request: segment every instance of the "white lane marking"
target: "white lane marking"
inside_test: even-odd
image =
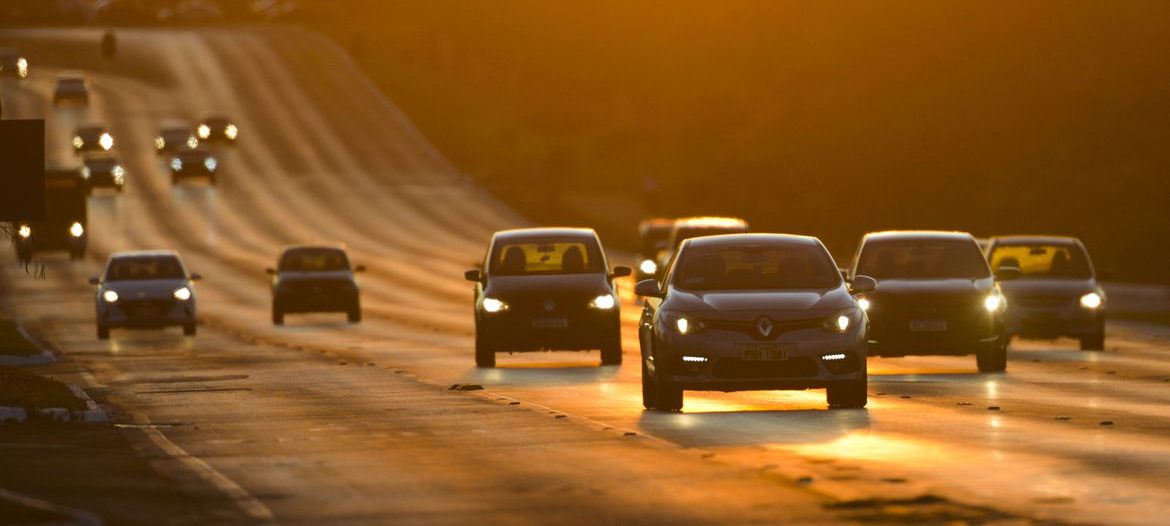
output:
[[[172,458],[182,463],[199,477],[210,484],[234,502],[249,518],[257,520],[274,520],[274,515],[269,508],[237,483],[202,460],[192,455],[171,441],[157,428],[145,426],[140,430],[156,445]],[[135,421],[144,424],[150,423],[145,416],[136,411],[131,411]]]

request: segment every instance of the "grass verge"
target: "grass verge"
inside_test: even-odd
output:
[[[41,350],[24,336],[13,322],[0,319],[0,355],[21,356],[31,356],[39,354]]]
[[[77,398],[65,384],[46,378],[37,375],[24,370],[11,367],[0,367],[0,406],[19,407],[32,410],[47,408],[64,408],[72,410],[86,410],[85,402]]]

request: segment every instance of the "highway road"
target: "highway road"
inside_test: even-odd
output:
[[[1006,374],[978,375],[973,357],[870,359],[870,404],[866,410],[827,411],[822,392],[688,393],[684,411],[673,415],[641,410],[635,323],[639,309],[623,283],[624,365],[600,367],[597,352],[502,355],[497,369],[474,368],[471,287],[461,276],[481,256],[491,231],[531,224],[464,178],[330,41],[294,30],[121,31],[118,60],[100,61],[95,31],[26,31],[0,32],[0,37],[37,57],[31,80],[2,84],[5,117],[45,119],[49,161],[74,163],[68,141],[74,126],[90,119],[109,123],[128,171],[125,194],[90,198],[90,255],[83,263],[48,257],[44,281],[27,277],[6,250],[0,260],[4,306],[84,371],[85,387],[101,394],[160,471],[208,502],[197,522],[504,524],[741,524],[944,521],[1151,524],[1170,518],[1170,334],[1144,325],[1111,325],[1106,352],[1080,352],[1071,341],[1013,343]],[[92,288],[85,283],[112,250],[174,248],[206,279],[197,285],[201,334],[117,330],[108,342],[95,339]],[[270,324],[267,268],[285,243],[343,241],[368,272],[360,276],[365,318],[359,326],[332,315],[292,316],[283,328]],[[150,143],[163,119],[195,118],[208,110],[226,111],[240,125],[240,145],[224,153],[219,186],[172,186]],[[89,70],[97,94],[89,109],[54,109],[51,101],[52,73],[67,69]],[[448,391],[456,383],[480,384],[483,391]]]

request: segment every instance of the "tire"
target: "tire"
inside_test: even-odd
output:
[[[494,368],[496,364],[496,360],[495,351],[491,344],[489,336],[477,326],[476,328],[475,351],[475,359],[477,367],[484,368]]]
[[[282,309],[274,302],[271,309],[272,323],[275,325],[284,325],[284,313]]]
[[[99,323],[97,326],[97,336],[99,340],[108,340],[110,337],[110,328]]]
[[[1000,343],[993,346],[987,346],[979,350],[976,355],[977,366],[980,373],[997,373],[1006,371],[1007,359],[1007,346]]]
[[[361,322],[362,318],[362,314],[361,310],[360,305],[355,303],[347,312],[347,319],[349,323],[357,323]]]
[[[826,398],[830,409],[858,409],[863,408],[867,405],[868,399],[867,371],[863,371],[861,378],[851,382],[838,384],[829,386],[826,390]]]
[[[682,409],[684,401],[684,391],[671,380],[667,378],[661,378],[657,372],[654,375],[655,405],[656,409],[661,411],[676,412]]]
[[[172,186],[176,186],[180,183],[179,178],[173,171],[171,174],[171,180]]]
[[[620,326],[613,332],[617,333],[607,339],[607,343],[602,346],[600,350],[601,358],[601,365],[620,365],[623,361],[621,341]]]
[[[644,408],[650,410],[655,409],[657,404],[656,387],[647,367],[644,359],[641,359],[641,372],[642,394],[642,399]]]
[[[1104,328],[1100,327],[1094,334],[1080,338],[1080,349],[1083,351],[1103,351],[1105,347],[1105,337]]]
[[[186,336],[195,336],[197,332],[197,328],[195,323],[191,323],[183,326],[183,334]]]

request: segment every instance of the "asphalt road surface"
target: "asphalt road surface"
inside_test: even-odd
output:
[[[84,370],[85,386],[113,402],[115,413],[155,455],[154,466],[207,502],[201,522],[504,524],[668,524],[1007,521],[1131,524],[1164,523],[1170,515],[1170,335],[1148,326],[1112,326],[1106,352],[1080,352],[1071,341],[1014,343],[1006,374],[978,375],[973,357],[870,359],[870,406],[865,410],[827,411],[823,392],[688,393],[682,414],[647,412],[641,408],[635,323],[639,309],[623,283],[625,365],[600,367],[597,352],[501,355],[496,370],[474,368],[471,288],[461,273],[480,257],[491,231],[529,224],[463,178],[332,43],[297,31],[119,32],[119,58],[101,61],[95,31],[27,31],[0,34],[36,58],[30,80],[2,84],[5,118],[45,118],[50,161],[73,163],[69,140],[74,126],[89,119],[109,123],[128,172],[125,194],[90,198],[90,257],[76,264],[57,256],[46,259],[47,280],[28,278],[6,250],[0,260],[5,305]],[[111,251],[173,247],[206,279],[197,285],[201,334],[186,339],[177,331],[116,331],[108,342],[95,337],[92,287],[85,284]],[[349,326],[342,315],[290,316],[284,328],[271,325],[267,268],[285,243],[343,241],[368,272],[360,276],[365,320]],[[195,118],[208,109],[226,112],[240,125],[240,144],[223,155],[219,186],[186,185],[175,188],[150,143],[163,119]],[[67,69],[89,70],[96,93],[89,109],[55,109],[51,102],[52,73]],[[447,391],[455,383],[481,384],[484,391]]]

